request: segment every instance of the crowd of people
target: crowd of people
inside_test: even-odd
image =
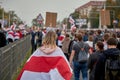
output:
[[[35,26],[30,28],[32,29],[29,31],[31,35],[31,42],[32,50],[31,52],[32,54],[25,66],[28,66],[24,68],[22,73],[30,70],[37,72],[40,72],[40,77],[39,78],[40,80],[44,79],[45,76],[41,76],[41,75],[46,74],[46,76],[45,80],[51,80],[49,79],[56,80],[58,76],[61,80],[70,80],[72,76],[72,74],[74,75],[74,79],[76,80],[80,80],[80,74],[82,74],[82,76],[83,80],[120,80],[120,31],[102,30],[73,30],[69,32],[68,32],[64,30],[49,28],[45,28],[35,27]],[[2,28],[0,23],[0,47],[3,47],[8,44],[12,42],[20,39],[25,35],[23,31],[18,27],[14,28],[5,26],[6,27]],[[37,77],[32,77],[32,76],[28,74],[29,72],[27,72],[27,76],[27,78],[25,74],[22,80],[32,80],[38,77],[35,75],[37,74],[33,75]],[[55,76],[55,73],[59,75],[56,77],[52,77]],[[18,80],[22,77],[21,73]],[[33,73],[31,72],[30,72],[31,75]],[[38,64],[38,66],[35,65]],[[42,71],[43,74],[41,74]],[[72,72],[73,69],[73,73]]]
[[[74,76],[74,80],[80,80],[80,74],[82,74],[82,79],[85,80],[120,80],[120,31],[102,30],[76,30],[78,29],[72,30],[67,32],[67,31],[54,28],[42,28],[34,26],[28,31],[31,35],[31,43],[32,49],[31,54],[32,54],[24,66],[22,71],[18,78],[18,80],[31,80],[35,79],[46,80],[58,80],[59,77],[59,80],[71,80],[72,75]],[[16,28],[4,26],[6,27],[2,28],[0,23],[0,47],[3,47],[8,44],[14,41],[21,39],[25,34],[23,34],[24,29],[23,31],[17,27]]]
[[[72,70],[69,64],[69,63],[60,47],[57,46],[56,43],[57,36],[55,31],[51,30],[49,31],[45,30],[41,30],[44,31],[45,35],[42,40],[42,44],[41,47],[37,48],[30,57],[24,66],[20,74],[17,79],[18,80],[70,80],[70,79],[72,76]],[[38,37],[39,38],[37,34],[38,34],[38,31],[32,31],[31,34],[32,35],[31,42],[33,46],[33,40],[35,45],[36,45],[36,40],[39,41]],[[31,29],[35,30],[36,28],[34,27]],[[38,38],[36,38],[37,35]],[[33,39],[34,37],[34,41]]]
[[[3,28],[1,22],[0,24],[0,48],[6,46],[8,44],[20,39],[25,36],[25,35],[29,33],[24,27],[24,29],[19,27],[21,25],[14,25],[16,24],[9,26],[5,25]]]
[[[105,30],[74,30],[70,32],[62,31],[64,30],[54,29],[50,29],[55,32],[57,36],[57,38],[55,38],[56,46],[57,46],[61,49],[64,54],[64,55],[69,63],[69,64],[73,70],[74,78],[76,80],[80,80],[80,73],[82,73],[82,76],[83,80],[115,80],[120,80],[120,62],[119,58],[120,54],[120,31]],[[40,46],[40,48],[45,45],[47,45],[46,48],[49,47],[49,43],[47,42],[51,41],[51,39],[52,35],[48,37],[49,39],[44,42],[44,39],[47,34],[50,31],[45,28],[44,29],[33,27],[31,33],[32,37],[31,39],[32,49],[32,53],[36,52],[36,48],[38,50]],[[80,55],[82,54],[86,53],[87,54],[87,58],[84,59],[86,60],[82,60],[83,54],[81,58]],[[117,66],[117,68],[112,66],[113,69],[110,68],[111,72],[110,70],[108,73],[107,69],[112,65]],[[109,61],[108,68],[106,69],[106,61]],[[49,48],[50,53],[52,53],[52,47],[51,50]],[[109,76],[109,78],[107,75],[107,79],[106,78],[106,74],[110,75]],[[68,79],[63,78],[66,80],[70,80],[70,78]],[[44,53],[46,53],[46,51],[41,51]],[[113,59],[113,62],[111,63],[110,61],[112,61]],[[108,59],[109,57],[110,59],[110,60]],[[116,61],[114,60],[117,59]],[[115,72],[116,74],[113,73]],[[89,76],[88,74],[89,72]],[[52,45],[52,42],[51,43]],[[114,62],[114,64],[113,63]]]
[[[120,47],[119,41],[120,37],[120,33],[118,30],[117,32],[111,31],[103,31],[99,30],[95,31],[84,31],[86,32],[79,30],[76,36],[77,40],[77,42],[73,45],[72,50],[70,57],[70,61],[69,59],[70,65],[74,66],[73,67],[74,75],[75,80],[80,80],[80,73],[81,71],[82,75],[83,80],[115,80],[120,80],[120,62]],[[78,60],[83,57],[85,56],[79,57],[79,54],[83,54],[83,53],[79,51],[86,51],[84,52],[88,53],[88,59],[87,59],[84,61]],[[89,75],[88,77],[88,73],[89,71]],[[82,50],[83,49],[85,50]]]

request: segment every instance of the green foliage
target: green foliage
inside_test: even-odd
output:
[[[78,19],[79,17],[79,13],[80,12],[76,11],[70,14],[73,18],[74,19]]]
[[[98,28],[99,24],[99,12],[98,12],[96,7],[92,8],[92,10],[90,12],[90,14],[89,19],[91,24],[91,28]]]
[[[106,7],[106,9],[112,11],[111,16],[110,14],[111,20],[111,26],[114,27],[112,26],[113,24],[112,20],[113,21],[115,19],[119,19],[120,21],[120,0],[112,1],[114,0],[107,0],[106,2],[106,6],[110,6],[111,7]],[[118,26],[120,27],[120,22],[119,20]],[[115,8],[115,6],[116,6],[116,7]]]
[[[0,19],[2,19],[3,8],[2,10],[0,7]]]
[[[64,18],[62,22],[64,24],[66,24],[68,21],[67,22],[68,18]]]

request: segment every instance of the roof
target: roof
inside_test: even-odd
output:
[[[104,1],[91,1],[77,8],[75,11],[79,11],[81,9],[86,8],[90,6],[104,6],[102,5],[106,2]]]

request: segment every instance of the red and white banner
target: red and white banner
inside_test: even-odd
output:
[[[16,26],[17,26],[16,23],[13,22],[13,25],[11,25],[11,30],[15,30]]]
[[[69,18],[69,22],[72,24],[74,24],[75,21],[74,20],[71,15]]]
[[[63,32],[65,29],[66,31],[67,25],[67,24],[63,24],[62,27]]]
[[[18,80],[70,80],[70,79],[72,76],[72,69],[71,69],[69,64],[61,49],[58,47],[55,51],[50,54],[49,55],[44,53],[39,49],[36,50],[33,54],[28,60],[24,66],[21,73],[20,74],[17,79]]]

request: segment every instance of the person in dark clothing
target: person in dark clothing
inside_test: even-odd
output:
[[[5,37],[4,31],[3,31],[1,26],[3,25],[0,23],[0,48],[5,46],[7,42],[6,39],[6,35]]]
[[[87,55],[89,51],[89,45],[84,42],[83,39],[82,34],[78,33],[79,34],[76,34],[77,41],[73,46],[69,61],[72,68],[72,64],[73,66],[74,76],[75,80],[79,80],[80,78],[80,71],[82,74],[82,79],[84,80],[88,80],[88,72],[87,74],[88,69],[87,64],[87,60],[83,61],[85,62],[81,62],[78,60],[82,58],[82,56],[80,57],[78,56],[80,51],[81,52],[84,50]]]
[[[83,36],[83,41],[88,41],[88,33],[86,31]]]
[[[41,29],[39,28],[36,34],[37,34],[38,38],[37,41],[38,47],[42,46],[42,40],[43,34]]]
[[[98,41],[103,41],[102,35],[101,34],[101,30],[98,30],[95,37],[94,36],[93,44],[93,48],[95,52],[95,45],[97,42]]]
[[[68,50],[69,55],[71,55],[73,45],[74,45],[76,41],[77,43],[77,38],[75,33],[74,35],[74,39],[71,40],[69,45]]]
[[[88,60],[88,69],[90,70],[90,74],[89,77],[90,75],[89,80],[94,80],[95,71],[95,67],[100,55],[102,54],[104,49],[104,45],[103,42],[99,41],[96,43],[96,52],[95,52],[92,54],[90,56]]]
[[[107,59],[111,57],[111,58],[115,58],[113,57],[117,55],[119,56],[120,54],[120,50],[116,48],[117,44],[117,40],[114,38],[109,38],[107,42],[108,48],[108,49],[104,51],[102,55],[101,54],[97,62],[95,70],[95,80],[114,80],[112,79],[105,79],[105,75],[106,67],[105,69],[106,65],[107,64],[105,64]],[[120,71],[119,71],[117,76],[115,77],[120,77]],[[113,79],[116,80],[120,80],[120,78],[118,79]],[[110,76],[110,75],[109,74],[109,76]]]
[[[57,36],[56,43],[57,47],[58,45],[58,38],[61,34],[61,32],[58,28],[56,31]]]
[[[31,32],[31,40],[32,50],[31,54],[32,53],[36,50],[37,46],[36,35],[35,27],[33,27],[33,30]]]
[[[117,38],[118,42],[117,47],[120,51],[120,33],[117,33]]]

